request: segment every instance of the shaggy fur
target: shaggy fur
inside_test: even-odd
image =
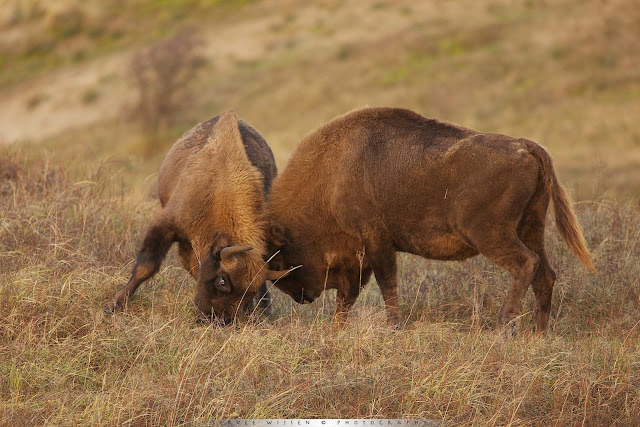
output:
[[[399,323],[400,317],[397,297],[396,252],[401,251],[439,260],[461,260],[480,254],[511,273],[512,285],[499,315],[500,324],[507,323],[520,313],[525,292],[531,284],[536,297],[535,329],[542,332],[547,326],[555,275],[544,250],[544,226],[549,199],[554,201],[557,229],[570,248],[588,269],[595,271],[580,228],[566,193],[557,180],[550,157],[544,148],[532,141],[495,134],[489,134],[426,118],[408,110],[389,108],[364,108],[336,118],[305,137],[282,174],[275,180],[269,203],[270,227],[269,252],[281,251],[272,261],[272,267],[282,269],[290,266],[303,265],[275,285],[300,303],[313,301],[327,288],[337,288],[337,317],[344,317],[373,272],[382,291],[390,322]]]
[[[218,314],[223,320],[232,318],[239,308],[252,299],[269,273],[262,260],[265,253],[264,219],[265,197],[277,172],[272,152],[261,135],[229,111],[193,128],[174,144],[162,163],[158,177],[159,197],[163,209],[148,229],[130,279],[126,286],[113,297],[106,310],[110,312],[124,305],[140,284],[157,272],[172,243],[177,242],[183,267],[197,280],[195,301],[199,310],[207,316]],[[232,265],[223,266],[220,262],[220,253],[223,248],[236,245],[248,245],[254,249],[234,255]],[[261,297],[267,292],[263,288]]]

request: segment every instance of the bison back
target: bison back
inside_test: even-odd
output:
[[[354,237],[372,233],[382,239],[392,240],[396,249],[436,259],[460,259],[474,254],[464,231],[466,225],[480,218],[519,216],[536,189],[539,176],[538,163],[520,140],[502,135],[482,133],[440,121],[428,119],[407,110],[386,108],[362,109],[337,118],[305,137],[286,169],[276,181],[271,199],[271,208],[277,218],[297,229],[311,223],[317,237],[340,231]]]
[[[164,207],[170,198],[181,172],[191,156],[201,150],[211,135],[221,115],[201,123],[188,130],[181,138],[176,141],[165,157],[159,171],[158,180],[158,193],[161,204]],[[270,192],[272,182],[277,174],[277,170],[273,154],[269,146],[260,133],[243,121],[239,119],[238,124],[243,143],[248,159],[261,173],[266,195]]]

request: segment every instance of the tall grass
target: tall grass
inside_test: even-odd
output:
[[[245,1],[164,1],[160,11],[154,1],[53,2],[9,1],[0,21],[3,32],[0,85],[7,100],[23,93],[24,117],[6,126],[16,128],[67,120],[68,129],[44,142],[54,154],[40,154],[41,147],[0,148],[0,424],[203,424],[214,417],[417,417],[443,419],[453,424],[498,425],[640,425],[639,307],[640,269],[640,204],[606,200],[611,195],[638,194],[640,59],[638,54],[640,11],[631,1],[491,2],[379,2],[363,13],[361,2],[256,2],[255,8],[244,7]],[[92,59],[127,56],[127,51],[159,39],[188,24],[207,31],[210,63],[195,83],[199,92],[162,139],[171,141],[197,122],[232,107],[266,136],[281,167],[303,133],[336,115],[365,104],[405,106],[425,115],[489,131],[529,137],[549,147],[562,181],[583,201],[576,208],[600,274],[593,277],[574,259],[549,222],[546,247],[557,276],[548,337],[530,335],[533,298],[530,291],[514,337],[506,338],[496,330],[497,313],[509,286],[509,276],[480,257],[461,263],[442,263],[399,254],[400,302],[407,325],[400,331],[387,329],[382,301],[375,283],[368,284],[343,328],[332,326],[333,292],[304,307],[275,291],[273,318],[221,328],[198,325],[192,303],[193,285],[172,251],[159,274],[140,289],[125,312],[104,318],[103,305],[128,279],[140,237],[157,206],[148,188],[164,150],[122,162],[94,160],[135,152],[142,139],[124,116],[87,126],[75,121],[109,99],[119,111],[128,101],[121,85],[122,70],[107,68],[67,89],[55,72],[96,73]],[[55,115],[79,103],[78,115]]]
[[[69,158],[40,157],[34,160],[17,150],[1,149],[0,162],[0,421],[6,425],[33,424],[198,424],[217,417],[415,417],[443,419],[457,424],[494,425],[548,424],[633,425],[640,423],[640,339],[638,308],[640,219],[637,205],[608,202],[578,204],[577,210],[600,274],[593,277],[571,255],[550,224],[546,244],[557,276],[549,337],[531,336],[531,313],[522,315],[516,337],[508,338],[494,330],[498,310],[508,287],[508,276],[480,257],[463,263],[442,263],[400,255],[400,299],[407,326],[398,331],[388,328],[379,292],[373,282],[365,289],[345,326],[331,325],[332,294],[308,306],[299,306],[276,290],[273,318],[224,328],[198,325],[192,303],[192,283],[172,252],[159,275],[141,288],[125,312],[106,318],[101,314],[105,302],[127,279],[141,234],[157,202],[122,187],[121,172],[107,164],[96,164],[85,173],[74,169]]]

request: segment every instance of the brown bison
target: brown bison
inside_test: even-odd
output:
[[[510,273],[512,284],[499,314],[500,325],[509,322],[521,311],[523,297],[531,284],[536,297],[535,330],[542,333],[547,327],[555,274],[545,253],[544,240],[545,221],[549,200],[553,201],[557,230],[577,258],[589,269],[595,272],[584,238],[566,192],[557,180],[550,156],[544,148],[529,140],[480,132],[440,121],[425,118],[414,112],[395,108],[365,108],[340,116],[304,137],[285,170],[274,182],[268,208],[271,223],[269,240],[270,252],[279,251],[269,264],[278,269],[303,265],[275,285],[300,303],[312,302],[326,289],[337,288],[337,316],[344,317],[373,272],[381,291],[391,324],[399,324],[400,316],[397,295],[396,252],[401,251],[436,260],[461,260],[480,254]]]
[[[269,298],[265,281],[281,276],[268,269],[263,260],[265,253],[265,197],[277,172],[272,152],[260,134],[244,122],[238,120],[233,112],[227,112],[190,129],[174,144],[161,165],[158,177],[158,194],[163,209],[151,224],[144,239],[129,281],[111,300],[104,311],[111,312],[125,304],[141,283],[153,276],[158,270],[170,247],[177,241],[182,265],[196,280],[195,303],[200,312],[209,318],[214,312],[223,323],[233,318],[239,309],[246,307],[257,294],[264,300]]]

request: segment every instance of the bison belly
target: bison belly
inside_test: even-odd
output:
[[[425,258],[439,260],[462,260],[479,254],[479,252],[472,247],[462,238],[450,232],[449,233],[430,230],[428,226],[418,226],[405,230],[394,230],[393,239],[396,250],[413,254],[418,255]]]

